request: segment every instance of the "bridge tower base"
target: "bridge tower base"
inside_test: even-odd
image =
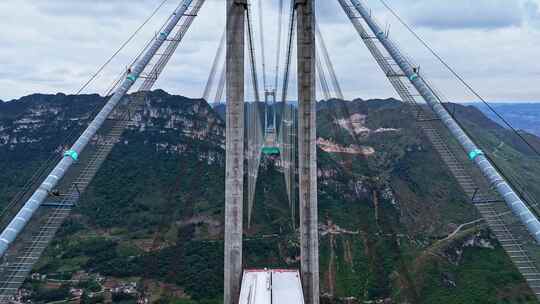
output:
[[[305,300],[306,304],[319,304],[319,276],[318,231],[317,188],[316,133],[316,103],[315,86],[316,82],[315,73],[316,54],[315,43],[315,23],[314,0],[296,0],[297,21],[298,91],[299,109],[298,126],[299,176],[300,232],[301,254],[301,274]]]
[[[238,304],[243,267],[242,262],[243,205],[244,163],[244,77],[245,9],[247,4],[245,0],[227,0],[226,49],[226,97],[227,101],[226,118],[226,154],[225,209],[225,233],[224,256],[224,304]]]

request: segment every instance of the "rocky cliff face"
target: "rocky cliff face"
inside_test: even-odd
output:
[[[77,96],[69,96],[61,94],[53,95],[42,95],[36,94],[8,103],[0,104],[0,141],[0,147],[14,149],[16,145],[36,143],[49,141],[53,135],[59,141],[63,140],[57,137],[61,131],[81,128],[87,125],[91,116],[104,104],[105,99],[97,95]],[[155,91],[150,98],[147,97],[144,107],[132,114],[130,129],[135,130],[161,133],[174,132],[182,132],[181,136],[197,140],[213,141],[218,144],[223,143],[224,127],[221,120],[203,100],[193,100],[177,96],[171,96],[162,91]],[[133,101],[136,97],[132,96],[124,100],[125,103]],[[160,144],[168,144],[164,142]]]
[[[358,100],[353,102],[333,101],[320,103],[318,111],[318,180],[321,282],[323,302],[332,303],[488,303],[526,299],[531,294],[498,245],[480,222],[453,234],[459,225],[477,220],[478,216],[425,138],[418,132],[408,107],[395,100]],[[123,286],[119,292],[106,291],[131,301],[144,298],[165,303],[191,298],[196,303],[218,303],[222,290],[224,175],[224,125],[222,117],[202,100],[193,100],[156,90],[147,96],[144,107],[132,114],[130,126],[103,166],[59,235],[35,270],[40,275],[26,285],[35,301],[56,300],[69,297],[69,288],[84,289],[86,302],[99,295],[89,287],[95,282],[103,286]],[[34,95],[0,105],[0,202],[5,202],[22,186],[36,168],[65,145],[64,139],[71,133],[77,134],[87,124],[93,109],[103,104],[104,99],[96,95],[71,96],[59,95]],[[275,159],[265,158],[262,163],[256,197],[253,224],[245,233],[245,267],[298,267],[298,232],[292,222],[282,172]],[[60,278],[74,280],[66,286],[56,286],[65,293],[51,300],[51,283]],[[138,286],[133,293],[124,292],[131,282]]]

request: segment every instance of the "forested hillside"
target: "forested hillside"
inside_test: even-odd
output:
[[[318,181],[321,287],[323,303],[536,303],[524,280],[479,218],[477,213],[427,140],[419,131],[410,107],[396,100],[358,100],[346,102],[337,100],[320,103],[318,109]],[[143,299],[159,303],[220,303],[223,289],[224,121],[206,102],[155,91],[148,94],[145,107],[134,115],[129,129],[113,150],[73,213],[34,270],[34,274],[25,285],[25,296],[37,303],[80,297],[83,303],[115,302],[130,303]],[[59,95],[34,95],[0,105],[0,204],[5,205],[54,151],[61,153],[69,134],[80,132],[97,106],[105,101],[97,95],[71,96]],[[253,224],[245,233],[245,267],[298,268],[298,233],[291,217],[279,157],[268,157],[263,160],[257,188]],[[473,107],[455,106],[463,123],[477,130],[473,135],[488,143],[502,141],[501,158],[508,162],[502,164],[520,173],[529,152],[517,142],[506,139],[506,130],[490,121]],[[531,165],[528,172],[530,185],[539,184],[540,168]],[[457,230],[461,224],[472,223]]]

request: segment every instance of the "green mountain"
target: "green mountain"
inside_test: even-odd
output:
[[[318,108],[318,160],[321,288],[323,303],[536,303],[525,282],[483,223],[475,221],[480,218],[426,138],[418,131],[411,107],[393,99],[320,102]],[[80,288],[83,303],[113,302],[134,303],[143,297],[158,303],[219,303],[222,295],[223,262],[224,160],[224,121],[205,101],[155,91],[147,95],[145,107],[134,114],[129,129],[114,149],[74,211],[34,270],[34,274],[24,286],[28,298],[37,303],[73,298]],[[79,134],[94,110],[105,101],[97,95],[70,96],[60,95],[33,95],[0,105],[0,203],[5,205],[49,157],[65,145],[64,138]],[[281,168],[276,158],[264,158],[257,187],[253,225],[245,231],[245,268],[298,268],[298,233],[291,217]],[[509,137],[507,131],[491,121],[474,108],[455,105],[460,121],[474,131],[473,136],[488,144],[504,142],[498,154],[507,168],[521,172],[515,165],[525,166],[529,153],[523,146]],[[540,166],[528,165],[528,182],[533,190],[540,180]],[[536,145],[540,142],[538,138],[530,136]]]

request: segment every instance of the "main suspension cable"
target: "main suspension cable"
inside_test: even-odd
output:
[[[494,109],[492,105],[483,98],[465,79],[442,58],[423,38],[419,36],[414,29],[398,15],[396,11],[387,4],[385,0],[379,0],[398,21],[437,59],[440,63],[474,95],[493,113],[510,129],[538,156],[540,156],[540,151],[536,148],[508,121],[499,113]]]
[[[51,167],[52,164],[61,157],[55,150],[36,171],[28,181],[23,185],[22,190],[15,194],[15,195],[10,201],[0,212],[0,221],[12,207],[24,197],[39,180],[43,175],[47,168]],[[101,73],[140,32],[160,10],[164,6],[168,0],[163,0],[133,33],[128,38],[112,56],[103,63],[97,71],[78,89],[74,95],[80,95]],[[61,144],[63,146],[67,145],[73,141],[78,129],[74,127],[68,134]],[[89,117],[93,117],[99,108],[101,104],[99,103],[89,111],[93,114]]]
[[[75,95],[79,95],[84,89],[98,77],[101,73],[117,56],[121,52],[138,34],[150,21],[166,3],[169,0],[163,0],[154,10],[151,14],[132,34],[120,47],[101,67],[92,75],[88,81],[84,83],[81,87],[76,93]]]

